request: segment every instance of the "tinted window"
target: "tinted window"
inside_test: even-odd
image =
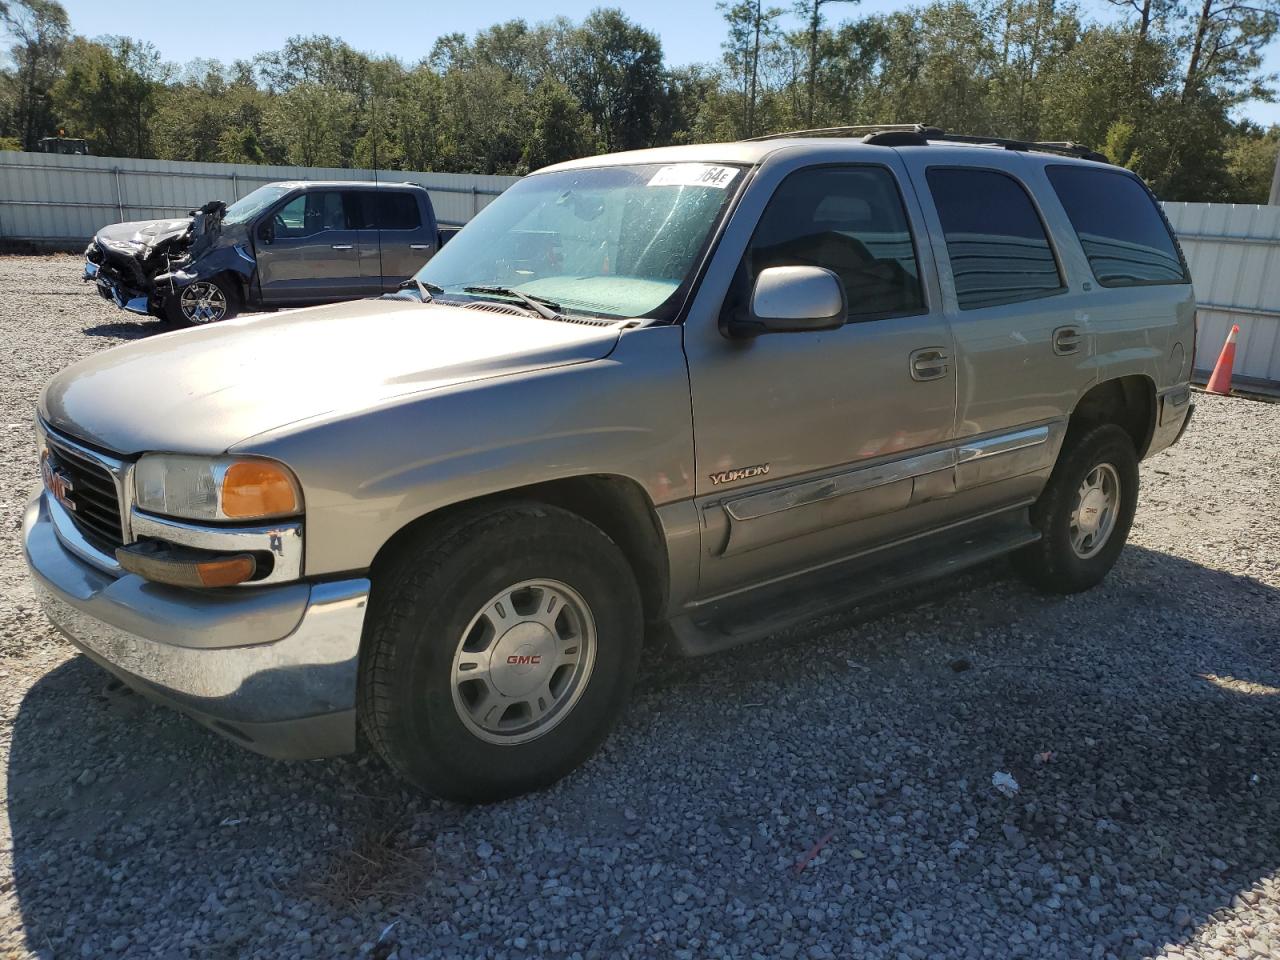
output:
[[[1186,282],[1187,277],[1175,243],[1151,195],[1139,182],[1126,174],[1080,167],[1050,166],[1047,174],[1071,221],[1098,282],[1105,286],[1124,286]]]
[[[405,192],[364,190],[345,193],[347,206],[352,227],[358,229],[408,230],[420,228],[421,224],[418,204],[414,195]]]
[[[769,202],[746,253],[746,266],[751,282],[766,267],[797,265],[821,266],[834,272],[844,283],[851,319],[868,319],[921,312],[923,308],[919,269],[906,212],[895,180],[886,169],[875,167],[847,167],[800,171],[787,177]]]
[[[275,236],[282,238],[297,238],[309,236],[328,230],[343,230],[347,228],[342,194],[336,191],[318,191],[299,195],[288,202],[274,214]]]
[[[417,229],[421,224],[417,200],[413,195],[401,192],[380,192],[377,196],[377,210],[376,221],[380,229],[395,230],[404,230]]]
[[[972,309],[1029,300],[1050,295],[1064,289],[1057,265],[1042,223],[1024,188],[1009,175],[989,170],[932,168],[926,176],[942,225],[960,309]]]

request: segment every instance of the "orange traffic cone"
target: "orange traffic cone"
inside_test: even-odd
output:
[[[1221,395],[1229,395],[1231,388],[1231,378],[1235,360],[1236,346],[1239,333],[1239,325],[1233,325],[1228,336],[1206,387],[1206,392]]]

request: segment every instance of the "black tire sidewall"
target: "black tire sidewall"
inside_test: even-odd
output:
[[[550,784],[588,759],[611,729],[629,695],[640,653],[642,622],[638,593],[630,570],[617,547],[593,527],[569,515],[534,517],[516,513],[496,536],[475,538],[457,550],[429,576],[426,590],[400,591],[390,602],[412,604],[413,616],[404,618],[395,638],[397,673],[392,694],[393,732],[389,747],[412,780],[437,795],[477,800],[498,799]],[[519,745],[494,744],[476,737],[456,713],[451,686],[453,658],[466,626],[485,604],[503,589],[532,579],[558,580],[581,594],[595,622],[597,638],[594,664],[585,689],[568,714],[545,735]]]
[[[1104,424],[1064,442],[1064,451],[1045,491],[1033,514],[1042,533],[1043,540],[1032,547],[1027,559],[1033,560],[1030,576],[1038,585],[1056,592],[1075,592],[1090,588],[1100,582],[1113,566],[1124,547],[1135,515],[1139,488],[1138,460],[1131,438],[1121,427]],[[1109,463],[1116,471],[1120,486],[1120,502],[1115,525],[1102,549],[1090,558],[1081,558],[1071,545],[1070,520],[1076,493],[1087,475],[1097,466]]]

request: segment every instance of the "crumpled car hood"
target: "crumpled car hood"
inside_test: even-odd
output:
[[[40,415],[55,429],[99,447],[125,455],[151,451],[219,453],[252,436],[312,418],[350,413],[401,397],[460,383],[603,358],[613,351],[621,326],[600,326],[391,298],[373,299],[235,319],[206,327],[160,335],[99,353],[65,369],[48,382],[40,403]]]
[[[193,217],[171,219],[127,222],[108,225],[97,232],[94,239],[100,244],[109,248],[114,247],[118,249],[129,248],[139,251],[152,247],[163,241],[184,235],[191,226]]]

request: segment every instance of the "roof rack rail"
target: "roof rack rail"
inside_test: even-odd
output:
[[[941,129],[916,123],[906,124],[878,124],[839,126],[788,131],[747,138],[747,142],[764,141],[797,137],[858,137],[886,133],[899,133],[922,134],[927,130],[942,133]]]
[[[931,142],[946,142],[996,146],[1015,151],[1043,152],[1080,158],[1105,163],[1111,163],[1106,156],[1083,144],[1067,141],[1031,141],[997,137],[951,134],[939,127],[923,124],[883,124],[833,127],[790,131],[750,138],[749,141],[762,141],[798,137],[856,137],[869,144],[888,146],[925,145]]]

